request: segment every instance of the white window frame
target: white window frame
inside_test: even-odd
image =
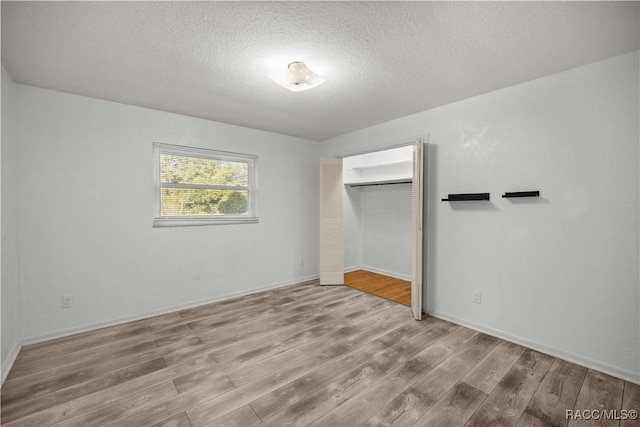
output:
[[[258,223],[257,208],[258,188],[257,173],[257,156],[223,151],[153,142],[154,202],[154,212],[153,227],[164,227],[187,226],[231,224]],[[247,186],[212,185],[200,184],[173,184],[161,183],[161,167],[160,160],[161,154],[165,154],[247,163],[248,167]],[[162,188],[190,188],[220,190],[238,190],[247,191],[248,207],[247,215],[202,215],[180,216],[161,216],[161,192]]]

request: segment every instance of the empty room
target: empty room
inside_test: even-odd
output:
[[[639,426],[640,390],[640,2],[376,2],[372,1],[230,2],[53,2],[1,1],[1,378],[1,426],[211,426],[519,426]]]

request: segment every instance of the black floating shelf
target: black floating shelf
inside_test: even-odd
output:
[[[447,199],[442,199],[442,201],[450,201],[448,202],[457,201],[471,201],[490,200],[490,193],[468,193],[466,194],[449,194]]]
[[[504,192],[506,193],[501,196],[504,198],[509,198],[528,197],[539,197],[540,193],[539,191],[522,191],[520,192]]]

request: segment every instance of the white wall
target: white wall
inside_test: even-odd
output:
[[[411,281],[411,184],[398,184],[377,186],[357,187],[361,194],[361,201],[360,210],[361,220],[360,237],[361,241],[362,265],[364,269]]]
[[[344,248],[345,270],[364,269],[407,280],[411,280],[411,184],[397,184],[373,186],[346,187],[344,194]]]
[[[16,168],[17,148],[15,129],[16,117],[16,98],[15,85],[2,66],[1,100],[2,104],[1,133],[1,193],[2,197],[1,208],[1,344],[1,376],[3,381],[19,350],[19,324],[20,320],[19,307],[18,263],[17,242]]]
[[[431,145],[427,189],[429,216],[427,225],[429,289],[424,297],[429,312],[634,381],[640,382],[640,293],[638,263],[639,125],[638,52],[632,53],[420,113],[325,141],[322,148],[324,157],[411,141],[425,135]],[[456,192],[491,192],[491,202],[444,203],[439,199]],[[500,197],[504,191],[541,190],[540,199],[507,200]],[[472,304],[472,292],[482,291],[482,305]]]
[[[21,85],[17,85],[18,199],[22,335],[26,341],[31,341],[229,296],[317,277],[318,183],[318,144],[308,140]],[[259,224],[248,224],[167,228],[153,228],[152,145],[154,141],[259,155]],[[73,309],[61,309],[61,295],[73,296]],[[299,265],[300,256],[305,259],[304,267]]]

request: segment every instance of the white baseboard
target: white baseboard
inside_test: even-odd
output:
[[[44,333],[23,338],[22,340],[15,344],[6,360],[2,360],[2,381],[3,383],[13,364],[20,349],[24,346],[89,331],[139,320],[170,313],[216,302],[227,300],[260,292],[307,282],[318,278],[317,274],[288,281],[275,283],[208,299],[189,302],[166,307],[160,309],[100,322],[93,323],[71,328]]]
[[[558,358],[564,360],[628,381],[636,384],[640,384],[640,373],[629,370],[568,352],[537,342],[499,330],[482,325],[460,318],[443,313],[435,312],[429,312],[429,315],[493,336]]]
[[[370,266],[364,265],[357,268],[371,272],[380,274],[399,279],[409,281],[411,281],[411,276],[406,274],[390,271]]]
[[[2,360],[1,373],[1,383],[3,384],[9,372],[15,361],[22,346],[20,342],[16,342],[12,347],[6,358]]]

